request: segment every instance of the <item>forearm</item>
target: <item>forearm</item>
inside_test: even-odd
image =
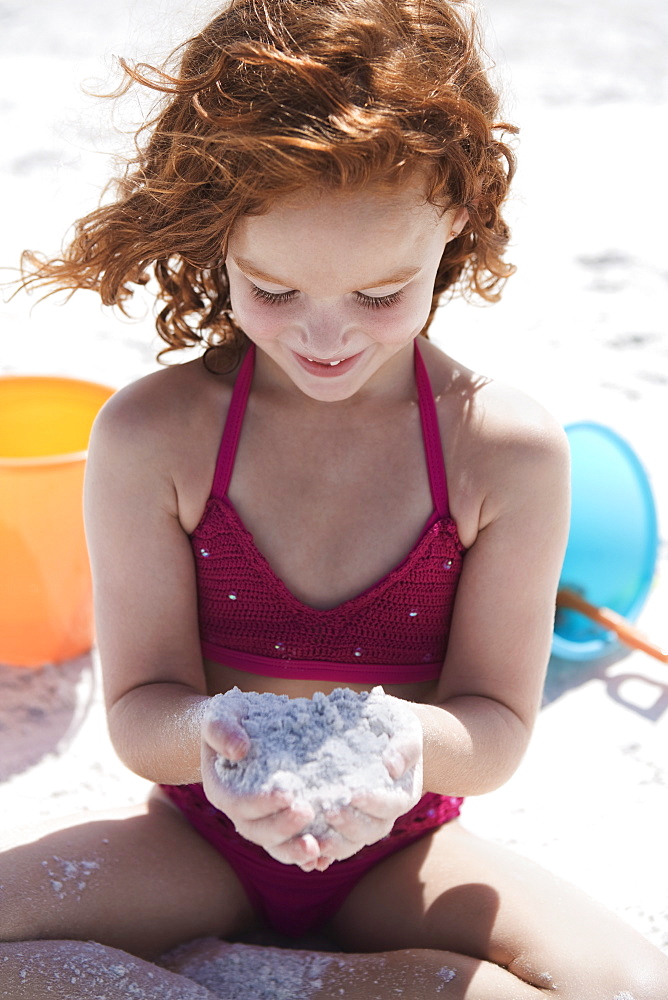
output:
[[[169,784],[195,783],[201,781],[201,728],[203,716],[210,699],[186,685],[171,683],[146,684],[129,692],[108,710],[108,724],[113,745],[120,758],[132,771],[154,782]]]
[[[492,699],[478,696],[463,696],[450,700],[442,705],[412,704],[423,728],[424,748],[424,790],[447,795],[474,795],[489,792],[499,787],[507,781],[517,768],[529,742],[530,730],[520,718],[507,707]]]

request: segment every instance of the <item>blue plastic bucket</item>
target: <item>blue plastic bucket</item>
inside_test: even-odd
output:
[[[593,605],[609,608],[634,622],[643,607],[654,576],[658,547],[658,533],[656,508],[648,477],[636,454],[626,441],[608,427],[592,422],[581,422],[565,427],[570,446],[572,467],[572,501],[569,537],[559,587],[573,590]],[[589,660],[599,658],[621,648],[617,635],[574,611],[558,607],[556,617],[552,648],[553,655],[567,660]]]

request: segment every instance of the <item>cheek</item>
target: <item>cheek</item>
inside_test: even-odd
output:
[[[255,299],[251,294],[238,293],[230,296],[234,316],[240,327],[254,339],[269,340],[276,336],[285,324],[281,318],[279,309],[271,307]]]
[[[386,309],[380,308],[366,311],[361,319],[360,324],[374,340],[380,343],[393,344],[404,340],[413,327],[411,312],[402,308],[397,305]]]
[[[410,294],[391,307],[365,310],[362,322],[365,327],[377,341],[389,344],[400,343],[412,337],[421,330],[427,321],[431,305],[431,293],[427,296],[417,296]]]

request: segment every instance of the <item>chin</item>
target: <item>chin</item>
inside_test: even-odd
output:
[[[318,385],[305,385],[295,382],[296,387],[305,395],[313,400],[325,403],[331,402],[331,403],[344,401],[354,396],[362,387],[358,384],[346,386],[342,384],[338,385],[327,384],[322,386]]]

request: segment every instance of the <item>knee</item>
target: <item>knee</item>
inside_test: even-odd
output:
[[[625,972],[624,977],[618,979],[617,993],[613,993],[612,1000],[666,1000],[668,996],[668,958],[657,952],[657,958],[653,961],[642,963],[637,969],[630,969]]]
[[[627,1000],[668,1000],[668,957],[644,940],[641,947],[634,950],[633,954],[580,956],[565,969],[553,969],[552,973],[545,972],[539,973],[533,964],[518,958],[506,967],[518,978],[557,1000]]]
[[[638,938],[634,940],[635,947],[630,947],[625,954],[617,956],[616,960],[611,961],[610,979],[615,981],[611,983],[610,1000],[666,1000],[668,996],[668,957],[644,939]]]
[[[594,994],[595,1000],[649,1000],[666,1000],[668,996],[668,957],[648,947],[649,954],[635,957],[623,958],[619,961],[611,961],[611,968],[602,979],[598,992]],[[577,994],[578,1000],[581,996],[581,992]]]
[[[0,859],[0,942],[12,942],[38,939],[44,937],[58,904],[57,894],[49,890],[49,875],[45,866],[27,863],[20,848],[3,853]]]
[[[27,917],[27,911],[30,905],[31,891],[31,886],[29,882],[24,882],[20,875],[14,871],[10,864],[6,870],[4,864],[0,873],[0,944],[28,939],[39,935],[33,934],[34,928],[29,926],[32,922]]]

